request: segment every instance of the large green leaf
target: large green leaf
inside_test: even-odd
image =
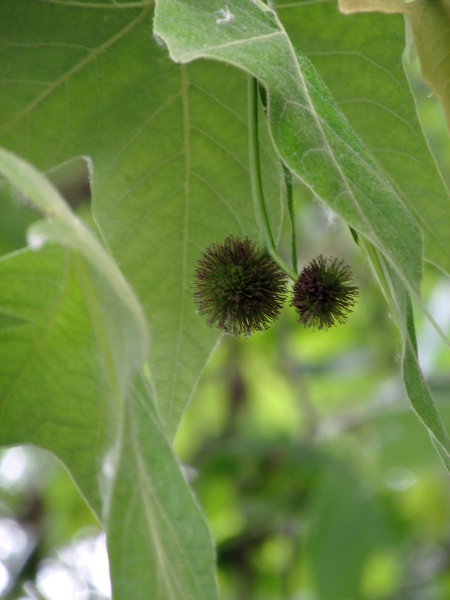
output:
[[[329,87],[350,123],[377,161],[416,220],[424,235],[425,258],[450,274],[450,197],[438,171],[418,122],[413,95],[410,90],[402,62],[405,50],[405,24],[402,15],[361,14],[346,16],[339,13],[335,2],[310,3],[301,0],[286,2],[279,0],[275,3],[289,36],[306,53]],[[419,2],[406,3],[387,0],[391,9],[396,6],[417,15]],[[450,77],[448,64],[440,61],[435,53],[432,60],[437,70],[447,64],[447,76]],[[437,3],[427,3],[430,13],[437,9]],[[442,74],[438,77],[440,86],[446,85]],[[375,0],[371,4],[374,8],[377,4]],[[442,28],[446,21],[441,19]]]
[[[112,3],[54,2],[0,0],[0,68],[3,78],[0,94],[0,134],[5,145],[45,170],[75,156],[90,156],[94,216],[109,248],[142,303],[151,330],[152,348],[149,360],[153,388],[160,413],[169,433],[173,435],[205,362],[218,337],[196,313],[192,297],[192,279],[196,262],[204,248],[229,234],[258,236],[253,218],[248,168],[246,86],[245,75],[227,66],[208,63],[180,67],[173,64],[151,36],[152,2],[122,4]],[[267,195],[274,230],[280,227],[280,199],[283,193],[281,174],[276,162],[264,160]],[[274,156],[266,134],[265,156]]]
[[[312,190],[350,225],[376,246],[393,266],[410,290],[417,296],[420,288],[422,261],[422,248],[420,231],[391,184],[356,136],[309,60],[293,46],[274,11],[261,1],[231,0],[225,11],[218,0],[158,0],[155,21],[155,31],[167,43],[171,57],[178,62],[188,62],[201,58],[210,58],[234,64],[257,78],[267,90],[269,128],[276,147],[285,164],[306,183]]]
[[[0,151],[0,170],[47,215],[48,221],[33,228],[30,235],[35,251],[22,251],[0,260],[0,314],[6,317],[0,330],[0,441],[1,445],[34,444],[50,450],[67,466],[82,493],[106,529],[110,554],[110,565],[114,596],[116,600],[149,597],[162,600],[197,599],[201,588],[208,599],[217,597],[210,535],[195,501],[187,487],[164,431],[149,391],[138,371],[146,354],[145,324],[139,304],[115,264],[107,255],[98,242],[70,212],[49,182],[27,164],[7,152]],[[72,249],[65,251],[41,245],[48,242],[59,242]]]
[[[158,0],[155,24],[156,32],[166,41],[172,59],[185,62],[201,58],[211,58],[232,63],[257,77],[267,89],[269,127],[277,149],[285,163],[325,202],[361,234],[361,239],[365,248],[376,248],[391,273],[392,285],[398,294],[391,303],[396,309],[404,347],[403,370],[406,389],[413,406],[436,442],[445,461],[449,465],[450,443],[420,370],[413,338],[414,327],[410,312],[408,291],[418,298],[421,275],[421,237],[418,228],[395,190],[353,132],[312,65],[292,44],[273,9],[259,1],[243,3],[238,0],[230,1],[225,12],[218,4],[200,0]],[[386,295],[393,294],[389,285],[383,285]]]

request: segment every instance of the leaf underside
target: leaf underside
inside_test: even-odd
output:
[[[266,87],[268,99],[268,123],[274,144],[285,164],[371,246],[381,254],[386,270],[391,271],[392,289],[384,285],[384,292],[400,313],[399,324],[404,346],[404,378],[406,390],[413,406],[430,433],[438,442],[448,468],[450,444],[420,370],[415,349],[411,341],[414,330],[409,307],[409,293],[419,300],[422,266],[422,236],[424,231],[430,258],[448,272],[448,235],[441,223],[435,233],[433,229],[438,213],[428,209],[423,220],[419,217],[424,201],[415,204],[415,197],[408,194],[407,176],[415,157],[408,153],[396,168],[390,168],[379,147],[368,146],[374,151],[375,161],[351,128],[323,82],[305,55],[292,44],[276,13],[267,6],[256,2],[242,4],[237,0],[227,3],[228,19],[224,20],[219,4],[198,0],[158,0],[154,31],[166,42],[172,59],[183,63],[202,58],[211,58],[233,64],[254,76]],[[412,118],[415,143],[420,149],[419,161],[425,157],[422,169],[431,168],[432,173],[437,173],[415,118]],[[448,196],[441,180],[438,176],[436,186],[432,178],[427,181],[428,204],[436,193],[445,215],[449,210]],[[400,89],[400,95],[405,101],[407,86],[403,73],[401,80],[395,82]],[[295,19],[285,16],[299,38],[302,34],[301,19],[295,30]],[[349,112],[358,125],[361,118],[361,109]],[[401,173],[400,188],[394,175],[397,169]],[[285,3],[286,9],[296,8],[298,3]],[[395,154],[400,153],[398,147],[388,147]],[[328,9],[314,6],[311,10],[324,11]],[[368,126],[359,126],[363,134]],[[314,36],[318,27],[314,21]]]
[[[58,243],[71,249],[66,251],[52,247],[21,251],[0,260],[0,313],[13,318],[0,331],[0,408],[0,440],[3,445],[33,444],[50,450],[64,463],[107,533],[114,598],[144,597],[149,593],[159,599],[198,598],[198,589],[204,589],[207,598],[217,598],[211,537],[199,509],[187,486],[162,425],[148,387],[139,370],[146,350],[145,323],[141,319],[139,305],[114,264],[97,241],[68,209],[56,191],[42,175],[14,155],[0,150],[0,171],[38,206],[45,206],[49,220],[33,225],[33,233],[48,243]],[[141,576],[135,576],[138,562],[142,565]],[[179,559],[167,569],[175,555]],[[133,544],[124,544],[132,536]]]

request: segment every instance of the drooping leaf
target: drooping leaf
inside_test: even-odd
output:
[[[86,259],[103,277],[129,312],[129,318],[123,323],[117,323],[107,330],[115,331],[122,327],[127,333],[122,332],[115,342],[119,343],[131,338],[133,341],[129,348],[122,348],[130,359],[124,364],[113,365],[129,371],[141,366],[147,357],[147,342],[146,321],[141,307],[117,266],[110,258],[97,240],[72,212],[52,184],[27,163],[11,153],[0,148],[0,173],[10,181],[23,196],[31,202],[48,219],[36,223],[30,226],[28,234],[29,245],[35,249],[39,249],[48,241],[73,249]],[[112,379],[116,373],[111,373]]]
[[[444,426],[420,367],[418,357],[413,311],[411,301],[404,287],[394,273],[390,278],[394,282],[395,298],[401,320],[400,327],[403,344],[402,369],[403,379],[408,397],[414,410],[429,432],[432,440],[448,471],[450,472],[450,440]]]
[[[0,331],[0,445],[33,444],[50,450],[65,464],[86,499],[105,528],[110,549],[110,569],[115,600],[150,596],[158,600],[197,599],[199,589],[204,590],[205,598],[216,599],[217,595],[210,535],[195,501],[187,487],[157,414],[153,399],[138,373],[147,351],[145,322],[139,304],[117,267],[94,237],[70,211],[47,180],[29,165],[7,152],[0,151],[0,170],[50,218],[33,226],[35,249],[22,251],[0,259],[0,314],[7,319]],[[72,249],[64,251],[41,244],[58,242]]]
[[[424,258],[450,274],[450,230],[447,224],[450,220],[450,198],[429,149],[418,120],[415,104],[403,66],[403,58],[405,51],[405,24],[402,15],[362,14],[342,15],[334,2],[309,3],[299,0],[292,2],[278,0],[275,5],[292,41],[306,53],[320,73],[350,123],[380,166],[417,222],[424,236]],[[402,2],[398,3],[406,10],[416,4]],[[397,2],[388,0],[387,4],[392,8]],[[435,54],[433,59],[438,65]]]
[[[156,31],[166,42],[173,60],[186,62],[200,58],[211,58],[232,63],[256,76],[267,89],[269,127],[278,151],[284,162],[360,235],[361,239],[373,244],[393,273],[396,288],[403,294],[400,307],[399,321],[404,347],[404,381],[411,403],[442,451],[448,465],[450,446],[446,433],[420,371],[412,339],[413,327],[407,305],[408,291],[418,297],[421,269],[421,234],[393,187],[353,133],[309,61],[291,44],[274,11],[267,6],[254,3],[229,2],[226,22],[217,4],[196,0],[158,0],[155,24]]]
[[[117,458],[117,479],[113,489],[113,501],[107,516],[108,530],[108,552],[110,560],[116,567],[116,598],[199,599],[213,600],[218,598],[215,578],[211,536],[190,491],[180,477],[179,466],[169,450],[164,430],[153,405],[149,401],[149,390],[144,377],[136,379],[131,400],[125,405],[123,427],[120,440],[120,451]]]

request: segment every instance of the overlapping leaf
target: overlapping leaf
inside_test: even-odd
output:
[[[150,597],[161,600],[197,599],[199,589],[204,590],[205,598],[217,598],[210,534],[184,480],[165,434],[149,392],[138,373],[146,352],[146,334],[140,306],[116,266],[93,237],[68,209],[54,188],[30,166],[9,153],[0,151],[0,171],[48,215],[48,221],[33,227],[31,234],[36,251],[27,250],[0,260],[0,314],[7,318],[0,330],[0,444],[5,445],[25,443],[34,444],[52,451],[67,467],[107,531],[114,599]],[[41,247],[44,242],[58,242],[72,250]]]
[[[450,272],[450,232],[447,224],[450,219],[450,200],[420,128],[414,103],[401,61],[405,46],[403,17],[369,14],[350,17],[338,14],[335,3],[305,4],[300,1],[287,4],[280,0],[278,6],[291,38],[301,44],[324,78],[351,123],[391,181],[418,223],[424,235],[426,258],[446,271]],[[446,433],[418,364],[412,310],[407,293],[396,275],[390,271],[391,286],[384,285],[384,293],[389,296],[392,290],[396,290],[391,302],[399,305],[394,311],[398,318],[404,346],[403,369],[406,391],[416,413],[440,447],[446,448],[441,454],[445,460],[450,447]],[[401,4],[405,11],[412,10],[417,17],[417,5],[391,2],[385,5],[386,10],[398,12]],[[362,2],[352,2],[353,8],[362,7]],[[349,7],[350,2],[341,2],[341,6]]]
[[[212,58],[233,64],[252,74],[266,87],[268,96],[268,119],[270,131],[276,147],[285,164],[304,181],[312,190],[350,225],[376,246],[386,257],[412,292],[419,294],[422,264],[422,247],[420,231],[391,185],[349,126],[326,87],[309,61],[298,49],[294,49],[275,12],[262,2],[233,0],[227,3],[226,20],[219,1],[195,0],[158,0],[154,31],[166,41],[173,60],[188,62],[200,58]]]
[[[437,443],[445,462],[449,465],[450,444],[419,368],[413,337],[414,329],[410,312],[408,291],[419,297],[422,254],[421,233],[393,187],[350,128],[345,118],[338,110],[329,92],[308,60],[292,44],[273,10],[261,2],[228,2],[226,16],[218,4],[199,0],[158,0],[155,29],[167,43],[172,59],[185,62],[205,57],[229,62],[247,71],[260,80],[266,88],[269,100],[268,118],[271,134],[282,159],[318,196],[360,233],[366,247],[375,246],[393,274],[394,288],[401,296],[393,301],[399,308],[399,324],[404,346],[403,372],[406,389],[413,406]],[[386,285],[386,295],[394,293]]]

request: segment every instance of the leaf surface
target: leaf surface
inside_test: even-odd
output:
[[[50,450],[66,465],[80,490],[105,528],[110,548],[110,566],[114,597],[118,600],[151,596],[158,600],[197,599],[199,589],[205,590],[205,598],[217,599],[211,538],[206,525],[183,477],[166,436],[147,386],[142,381],[139,371],[147,349],[145,326],[139,304],[117,267],[94,238],[68,209],[55,188],[28,164],[7,152],[0,151],[0,169],[29,199],[44,210],[49,220],[33,226],[32,235],[39,235],[40,243],[57,242],[72,249],[64,251],[46,246],[18,252],[0,260],[0,314],[9,318],[0,329],[0,441],[1,445],[34,444]],[[132,544],[120,543],[132,539]]]
[[[149,392],[147,383],[142,376],[135,380],[131,401],[126,405],[113,496],[117,501],[113,502],[108,517],[108,551],[110,559],[116,566],[116,594],[118,598],[130,598],[193,599],[204,598],[208,600],[218,598],[215,578],[211,536],[189,489],[181,479],[179,467],[168,446],[165,433],[154,407],[148,402]]]

